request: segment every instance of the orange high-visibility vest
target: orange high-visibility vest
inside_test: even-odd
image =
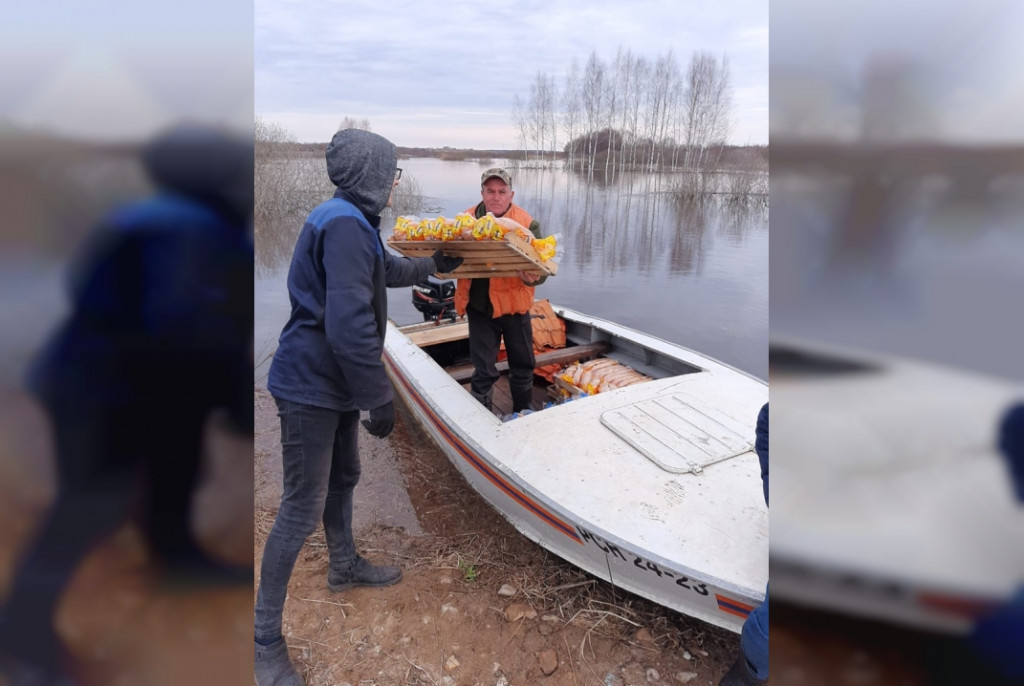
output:
[[[526,284],[517,277],[489,278],[489,296],[495,318],[509,314],[523,314],[530,311],[534,300],[534,287]],[[471,279],[458,279],[456,287],[455,307],[457,315],[464,315],[468,304]],[[512,220],[527,228],[533,221],[532,217],[524,210],[513,203],[503,216]],[[467,214],[474,214],[478,204],[466,210]]]

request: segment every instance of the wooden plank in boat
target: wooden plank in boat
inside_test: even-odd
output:
[[[435,326],[414,331],[408,332],[406,334],[410,341],[420,347],[434,345],[468,338],[468,321],[440,326]]]
[[[604,353],[610,348],[610,343],[603,341],[598,341],[592,343],[565,348],[535,355],[535,366],[539,367],[551,364],[563,364],[592,357]],[[467,364],[449,368],[448,372],[456,381],[463,383],[470,380],[474,370],[472,364]],[[506,359],[495,364],[499,373],[508,372],[508,363]]]
[[[387,244],[402,254],[411,257],[429,257],[440,248],[445,254],[463,257],[465,262],[452,273],[438,274],[440,278],[478,278],[515,277],[518,271],[526,271],[548,275],[557,274],[557,263],[552,260],[542,261],[529,241],[515,234],[508,234],[504,240],[464,240],[442,241],[434,240],[416,241],[387,239]]]

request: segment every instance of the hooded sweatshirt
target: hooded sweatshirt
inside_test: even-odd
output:
[[[363,130],[347,129],[337,132],[326,150],[327,173],[337,188],[334,197],[315,208],[307,218],[297,240],[287,281],[292,313],[283,330],[269,371],[268,388],[275,398],[339,411],[372,410],[392,400],[391,388],[381,359],[387,319],[386,287],[411,286],[437,270],[433,258],[400,258],[385,249],[378,232],[380,214],[390,197],[397,163],[397,148],[385,138]]]
[[[92,405],[146,403],[149,408],[158,396],[167,399],[174,412],[185,413],[185,406],[237,403],[239,393],[245,397],[251,379],[253,251],[248,225],[252,210],[252,139],[203,125],[185,124],[170,128],[147,144],[141,159],[157,191],[149,197],[112,209],[85,241],[70,266],[67,283],[72,309],[63,324],[55,331],[28,370],[27,386],[50,408],[81,406],[83,395]]]

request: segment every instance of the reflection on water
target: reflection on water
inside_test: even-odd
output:
[[[775,222],[772,279],[772,333],[781,338],[802,338],[938,362],[1009,378],[1024,379],[1024,365],[1020,365],[1020,318],[1006,315],[1020,309],[1015,303],[1021,290],[1020,255],[1024,253],[1024,236],[1019,229],[1024,210],[1019,192],[1020,176],[1005,188],[995,186],[982,198],[969,201],[960,196],[956,187],[930,187],[928,178],[912,178],[887,185],[884,201],[878,201],[870,222],[866,222],[862,187],[841,177],[826,180],[805,174],[774,172],[772,181]]]
[[[768,300],[768,209],[763,199],[739,202],[713,196],[702,202],[681,202],[674,191],[683,181],[672,174],[633,174],[617,176],[612,182],[588,182],[584,177],[558,169],[511,169],[516,201],[539,221],[544,235],[557,234],[559,273],[537,289],[537,297],[661,337],[705,353],[766,380],[767,376]],[[260,265],[255,288],[257,360],[268,359],[289,313],[285,279],[299,220],[257,244]],[[419,158],[400,161],[405,177],[414,176],[424,197],[424,214],[452,216],[479,202],[479,173],[503,161],[471,162]],[[389,291],[389,316],[400,324],[418,321],[422,316],[412,307],[409,288]],[[395,217],[385,216],[381,225],[387,233]],[[265,380],[266,364],[257,370],[257,381]]]

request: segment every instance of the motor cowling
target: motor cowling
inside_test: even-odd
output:
[[[454,280],[448,279],[441,279],[430,274],[423,280],[412,286],[412,302],[415,308],[423,314],[425,321],[436,320],[447,317],[455,321],[456,317],[454,302],[456,286]]]

